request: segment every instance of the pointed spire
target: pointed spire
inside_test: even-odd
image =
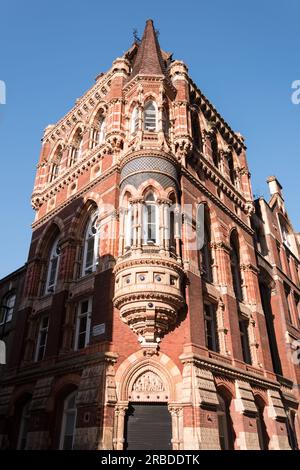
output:
[[[141,43],[138,50],[134,63],[131,75],[131,78],[138,74],[142,74],[146,75],[150,74],[157,75],[164,75],[164,64],[161,51],[153,24],[152,20],[148,18],[145,28]]]

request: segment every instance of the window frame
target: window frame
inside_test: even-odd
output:
[[[219,348],[218,327],[217,318],[217,309],[216,305],[210,302],[204,302],[204,312],[205,334],[205,340],[206,346],[210,351],[214,352],[219,353],[220,349]],[[210,342],[209,338],[211,338],[211,345]]]
[[[52,293],[56,290],[55,289],[57,282],[59,269],[60,259],[60,257],[59,236],[57,236],[53,242],[49,256],[47,271],[47,274],[45,288],[45,293],[47,294]],[[52,275],[53,264],[54,262],[56,263],[54,276],[53,278],[53,282],[50,284],[51,279]]]
[[[81,300],[78,305],[76,311],[76,324],[75,329],[74,346],[74,350],[77,351],[85,348],[89,344],[91,337],[91,329],[92,307],[92,296]],[[81,332],[80,331],[80,323],[83,318],[86,318],[86,324],[84,334],[84,346],[79,347],[79,341]],[[86,302],[88,302],[87,311],[82,312],[82,305]]]
[[[103,144],[105,140],[106,130],[106,121],[105,116],[102,115],[99,120],[98,131],[98,145],[102,145]]]
[[[143,207],[143,245],[150,245],[159,246],[159,208],[153,191],[149,191],[145,197],[145,201]],[[151,236],[155,233],[155,238]],[[150,198],[152,194],[153,199]],[[149,232],[151,237],[149,239]],[[153,213],[155,215],[152,217]],[[150,233],[149,231],[150,226]]]
[[[75,431],[76,430],[77,412],[76,402],[77,390],[75,390],[65,397],[63,407],[61,423],[61,427],[59,445],[59,450],[68,450],[64,448],[66,433],[67,415],[73,413],[74,417],[73,429],[72,438],[72,443],[71,450],[73,450]],[[74,398],[73,397],[75,398],[75,403],[74,408],[68,408],[67,405],[70,400]]]
[[[144,110],[144,116],[143,128],[145,132],[157,132],[158,126],[158,117],[157,106],[154,100],[150,100],[145,103]],[[152,122],[152,125],[149,125],[149,121]],[[150,110],[151,106],[152,107],[154,108]],[[155,123],[154,127],[153,123]]]
[[[240,316],[238,320],[239,322],[239,330],[241,345],[243,358],[243,362],[244,362],[249,365],[252,365],[252,357],[250,344],[249,329],[249,320],[250,319],[244,318]]]
[[[17,450],[26,450],[27,446],[28,434],[28,423],[30,419],[30,412],[31,398],[24,403],[24,404],[22,408],[20,424],[19,429],[17,446]],[[25,443],[24,448],[22,445],[23,440]],[[24,434],[24,430],[25,432],[25,437]]]
[[[0,326],[6,324],[12,320],[16,302],[16,293],[14,292],[9,292],[4,296],[1,309],[2,308],[4,313],[3,316],[0,316]],[[9,299],[14,299],[13,304],[14,305],[8,305],[9,301]]]
[[[93,227],[96,223],[99,215],[98,208],[91,213],[85,228],[84,236],[83,251],[82,261],[81,268],[81,277],[86,276],[96,271],[99,261],[99,253],[100,235],[100,231],[99,227],[95,227],[95,233],[93,233]],[[87,266],[88,255],[90,248],[88,247],[90,240],[93,240],[93,250],[92,248],[93,254],[92,263]]]
[[[43,360],[44,359],[47,346],[48,337],[49,325],[49,315],[44,315],[40,318],[39,325],[38,336],[37,340],[35,353],[34,362],[39,362]],[[41,346],[41,342],[42,334],[45,333],[44,340],[44,342]],[[47,324],[43,327],[43,323],[46,318],[47,320]],[[40,355],[41,347],[43,348],[41,358]]]

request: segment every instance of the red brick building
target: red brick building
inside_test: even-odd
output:
[[[73,109],[56,124],[45,129],[31,203],[36,212],[23,292],[15,316],[14,346],[7,365],[2,369],[0,400],[0,434],[2,448],[53,449],[296,449],[299,438],[299,364],[296,358],[300,334],[299,237],[294,232],[285,210],[280,185],[274,177],[269,180],[272,197],[269,203],[253,199],[243,136],[233,131],[191,79],[186,65],[160,48],[153,25],[149,19],[141,41],[136,42],[121,58],[117,58],[108,72],[98,76],[93,87],[77,100]],[[201,213],[204,217],[204,245],[196,244],[199,225]]]

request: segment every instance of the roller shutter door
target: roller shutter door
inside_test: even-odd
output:
[[[131,404],[127,412],[125,432],[125,449],[130,450],[172,450],[171,441],[172,434],[171,423],[171,417],[166,404]]]

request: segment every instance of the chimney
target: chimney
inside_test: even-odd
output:
[[[271,196],[278,194],[283,200],[282,195],[282,187],[281,185],[275,176],[270,176],[267,180],[268,185]]]

